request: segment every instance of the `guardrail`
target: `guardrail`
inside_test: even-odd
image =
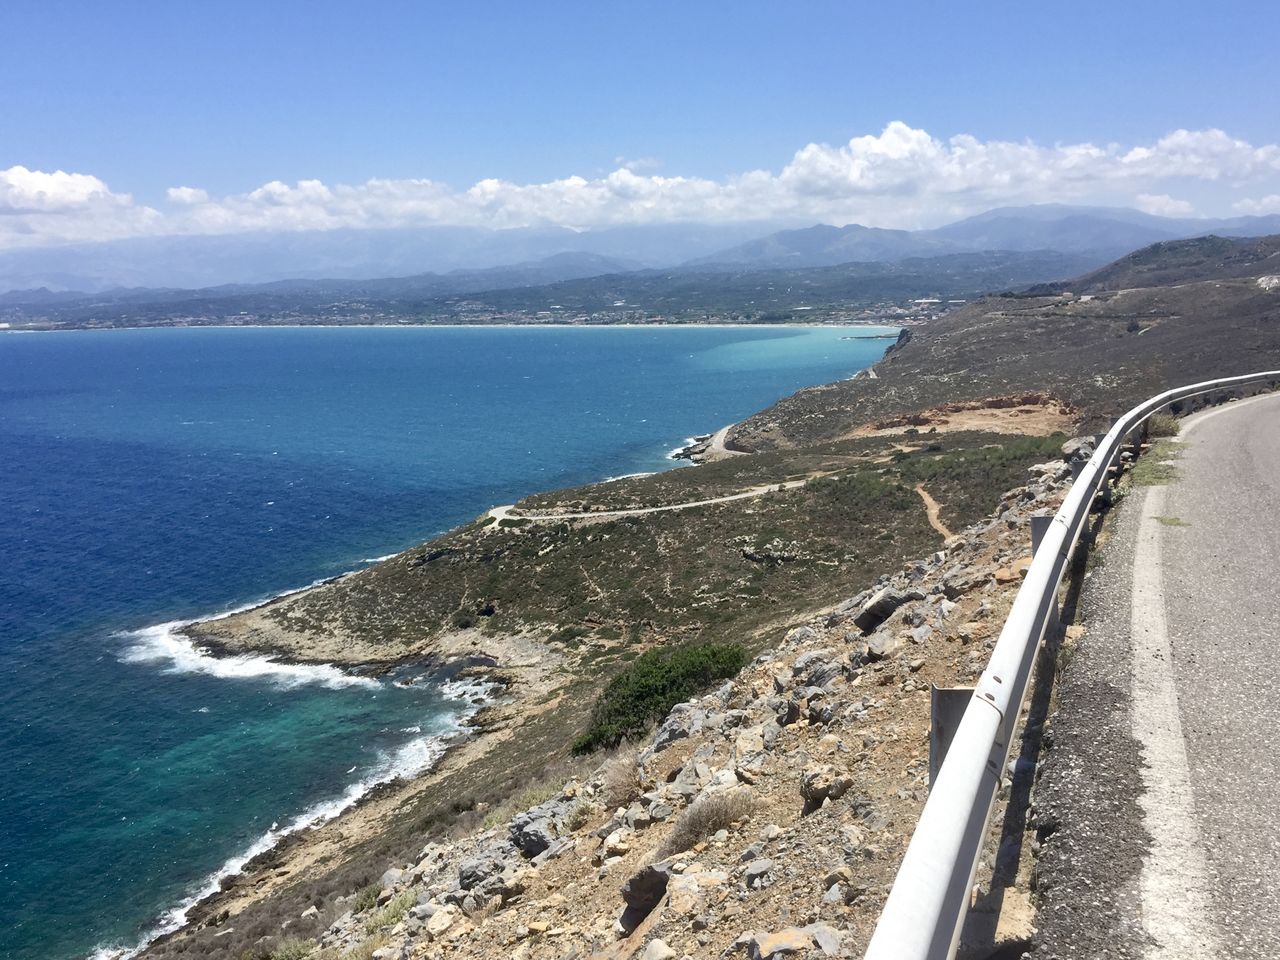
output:
[[[1032,671],[1034,660],[1053,614],[1057,591],[1090,509],[1128,435],[1167,404],[1221,389],[1269,380],[1280,381],[1279,370],[1203,382],[1167,391],[1137,406],[1116,421],[1076,479],[1039,545],[990,658],[957,728],[911,840],[865,955],[865,960],[942,960],[955,956],[982,847]]]

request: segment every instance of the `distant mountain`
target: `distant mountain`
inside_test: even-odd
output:
[[[1088,255],[1100,261],[1114,259],[1130,251],[1157,242],[1216,233],[1225,236],[1260,236],[1280,232],[1280,215],[1223,219],[1165,218],[1130,209],[1046,204],[1032,206],[999,208],[937,229],[916,231],[884,230],[852,224],[844,227],[820,226],[774,233],[694,260],[685,266],[702,270],[713,265],[762,268],[820,266],[852,261],[890,261],[907,257],[983,251],[1049,251]]]
[[[0,294],[0,308],[34,308],[73,304],[82,307],[135,309],[163,305],[173,310],[189,310],[236,301],[268,302],[281,308],[329,299],[366,299],[372,301],[433,298],[462,295],[499,288],[538,286],[563,281],[634,271],[642,264],[581,252],[565,252],[534,261],[478,270],[456,270],[445,274],[427,273],[410,276],[359,280],[337,279],[289,279],[260,284],[231,284],[191,289],[151,288],[125,288],[88,294],[68,291],[52,291],[43,287]]]
[[[648,267],[669,266],[767,234],[787,224],[670,224],[581,231],[560,227],[536,227],[502,230],[462,227],[433,227],[417,229],[353,230],[143,238],[81,245],[0,250],[0,292],[18,289],[72,290],[90,293],[133,287],[194,288],[278,281],[285,278],[323,280],[328,278],[367,279],[478,270],[542,261],[559,254],[587,254]]]
[[[804,229],[782,231],[685,263],[686,268],[724,267],[729,268],[796,268],[826,266],[855,262],[889,262],[910,257],[923,257],[958,252],[977,252],[976,248],[961,249],[957,244],[932,239],[910,231],[873,228],[852,224],[842,227],[818,225]],[[996,246],[981,249],[1001,249]]]
[[[1122,208],[1076,207],[1052,204],[1034,206],[999,208],[926,233],[930,236],[946,242],[985,249],[1029,250],[1052,249],[1064,252],[1100,252],[1115,251],[1116,255],[1160,241],[1215,234],[1227,236],[1260,236],[1280,232],[1280,216],[1248,217],[1225,219],[1167,218]]]
[[[735,270],[794,269],[995,251],[1077,253],[1100,264],[1154,242],[1202,235],[1251,236],[1280,233],[1280,216],[1209,219],[1163,218],[1128,209],[1041,205],[1000,208],[933,230],[891,230],[858,225],[798,227],[782,223],[645,225],[581,231],[560,227],[533,227],[503,230],[451,227],[147,238],[63,247],[0,250],[0,290],[78,291],[97,295],[140,287],[195,290],[279,283],[274,292],[330,292],[337,295],[447,292],[531,285],[633,269]]]

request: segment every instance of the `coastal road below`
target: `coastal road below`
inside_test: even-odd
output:
[[[1272,394],[1211,409],[1186,420],[1178,443],[1146,456],[1169,458],[1169,483],[1137,487],[1118,508],[1112,536],[1086,583],[1081,601],[1083,633],[1067,651],[1036,804],[1042,848],[1036,876],[1042,899],[1035,956],[1071,960],[1099,957],[1183,960],[1280,958],[1280,634],[1280,395]]]

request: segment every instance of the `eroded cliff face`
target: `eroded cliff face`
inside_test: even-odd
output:
[[[411,862],[389,862],[377,886],[314,905],[253,947],[263,956],[301,957],[448,958],[718,957],[740,950],[752,957],[861,955],[927,793],[930,687],[969,684],[981,673],[1030,557],[1029,517],[1056,510],[1071,475],[1064,460],[1032,466],[1027,484],[1003,495],[996,513],[853,597],[791,626],[735,679],[701,698],[676,707],[646,743],[621,749],[586,776],[568,781],[548,798],[469,835],[427,843]],[[1016,828],[989,849],[1000,850],[995,879],[1000,895],[979,899],[977,937],[1012,940],[1027,935],[1026,859],[1019,816]],[[248,908],[240,914],[215,915],[194,935],[211,948],[252,916]],[[985,888],[993,883],[990,860],[979,875]],[[1001,902],[1003,927],[996,936],[995,906]]]

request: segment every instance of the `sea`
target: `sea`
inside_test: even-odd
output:
[[[427,770],[438,758],[486,691],[441,677],[409,685],[407,675],[371,679],[325,665],[295,666],[254,655],[216,660],[182,640],[178,628],[365,566],[530,492],[681,466],[668,457],[685,439],[737,421],[803,386],[846,378],[880,358],[890,341],[864,338],[892,328],[745,327],[222,328],[0,333],[0,813],[0,956],[12,960],[62,960],[131,949],[181,922],[189,905],[282,836],[332,817],[382,781]]]

